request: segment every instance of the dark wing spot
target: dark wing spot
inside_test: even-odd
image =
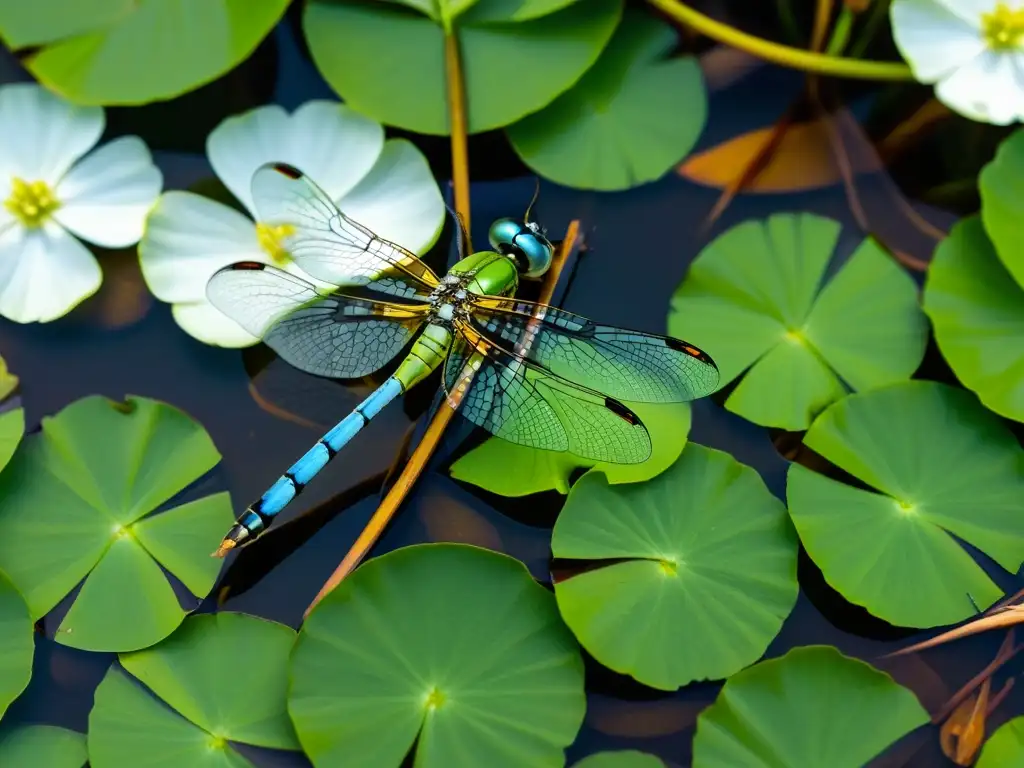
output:
[[[640,420],[637,415],[620,402],[610,397],[605,397],[605,407],[624,420],[631,425],[636,425],[640,424]]]
[[[712,359],[700,349],[680,340],[670,337],[666,337],[666,345],[670,348],[688,355],[708,364],[715,365]]]
[[[275,163],[272,167],[278,172],[294,180],[302,177],[303,173],[293,166],[283,163]]]
[[[262,270],[266,268],[266,265],[260,262],[250,261],[244,261],[231,264],[228,269],[237,271],[242,270]]]

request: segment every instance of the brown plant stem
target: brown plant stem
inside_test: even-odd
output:
[[[468,129],[464,83],[458,41],[453,30],[445,33],[445,54],[449,120],[452,162],[452,180],[454,191],[455,208],[467,232],[470,232],[470,195],[467,139]]]
[[[355,569],[377,541],[421,474],[456,410],[445,400],[430,423],[423,438],[411,455],[404,469],[348,552],[305,611],[305,619],[318,603]],[[552,261],[541,290],[539,302],[545,304],[550,301],[567,258],[575,246],[579,235],[579,222],[573,219],[568,228],[566,234]]]

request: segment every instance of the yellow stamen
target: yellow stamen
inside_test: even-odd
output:
[[[40,227],[60,205],[49,186],[43,181],[27,182],[15,176],[12,180],[10,197],[4,202],[6,208],[27,227]]]
[[[256,228],[258,240],[261,247],[268,255],[272,261],[280,265],[284,265],[291,259],[287,249],[283,243],[284,239],[295,234],[295,227],[289,224],[269,225],[262,223],[257,223]]]
[[[989,47],[995,50],[1003,50],[1024,47],[1024,8],[1013,10],[1003,3],[999,3],[993,12],[982,14],[982,25],[984,38]]]

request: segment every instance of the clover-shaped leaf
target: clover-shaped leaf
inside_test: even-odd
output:
[[[29,725],[0,731],[0,764],[6,768],[82,768],[87,760],[86,738],[84,734],[51,725]]]
[[[700,67],[693,57],[665,59],[678,42],[674,29],[640,11],[627,11],[619,28],[595,65],[569,90],[545,108],[508,127],[508,136],[515,150],[527,165],[539,174],[562,185],[599,190],[621,190],[658,179],[684,157],[696,142],[706,121],[707,99]]]
[[[910,381],[851,396],[831,406],[817,418],[803,440],[807,446],[870,488],[866,490],[824,476],[796,463],[788,469],[787,490],[790,513],[804,547],[830,585],[851,601],[895,625],[930,628],[958,622],[993,604],[1003,593],[953,535],[975,546],[1008,571],[1015,573],[1024,561],[1024,451],[999,419],[982,407],[972,393],[933,382]]]
[[[532,579],[524,565],[510,557],[463,544],[424,544],[401,549],[366,562],[319,603],[303,626],[292,658],[288,708],[303,748],[318,768],[358,764],[398,768],[412,749],[418,768],[446,768],[470,763],[491,768],[563,766],[565,747],[574,739],[584,716],[583,668],[578,647],[560,619],[552,596]]]
[[[0,478],[0,566],[26,597],[33,619],[45,615],[82,582],[81,588],[55,634],[57,642],[82,649],[111,651],[132,650],[154,644],[171,633],[187,615],[163,569],[180,581],[193,595],[204,598],[216,579],[220,563],[208,556],[233,518],[229,494],[222,492],[151,514],[216,465],[221,457],[204,429],[180,410],[147,398],[128,398],[122,405],[95,395],[70,404],[57,415],[43,420],[41,434],[28,437]]]
[[[998,257],[977,216],[960,221],[939,245],[929,267],[924,292],[924,309],[934,326],[937,345],[960,381],[975,392],[984,405],[1001,415],[1024,422],[1024,288],[1014,280]]]
[[[26,688],[31,678],[34,652],[34,627],[25,601],[22,596],[4,573],[0,570],[0,718],[7,708]],[[0,742],[0,759],[3,754],[2,740]],[[7,764],[1,758],[0,765]]]
[[[671,690],[696,680],[724,678],[760,658],[793,607],[797,597],[797,542],[783,504],[770,493],[756,472],[724,453],[689,443],[675,464],[647,483],[610,486],[600,474],[590,473],[574,486],[553,531],[552,551],[555,558],[584,561],[598,565],[554,584],[561,615],[582,645],[602,664],[652,687]]]
[[[39,48],[28,55],[24,62],[37,79],[54,91],[79,104],[137,104],[172,98],[217,78],[248,57],[282,16],[290,0],[206,0],[197,3],[184,0],[89,0],[45,0],[34,2],[0,3],[0,36],[10,49]],[[144,44],[140,41],[150,40],[157,29],[167,44]]]
[[[669,333],[697,344],[715,358],[724,385],[746,372],[726,401],[726,408],[758,424],[794,430],[806,429],[816,414],[852,389],[859,391],[907,379],[921,363],[927,339],[927,323],[918,302],[917,289],[910,277],[869,237],[824,287],[820,286],[840,233],[839,223],[811,214],[777,214],[764,221],[745,221],[722,234],[701,252],[674,296],[668,322]]]
[[[1018,129],[1001,143],[992,161],[984,167],[978,177],[978,186],[981,198],[981,217],[985,228],[995,247],[995,252],[1018,285],[1024,288],[1024,232],[1021,227],[1021,221],[1024,216],[1024,129]]]
[[[862,768],[892,743],[930,720],[929,716],[911,691],[895,683],[890,676],[861,661],[847,657],[831,646],[810,646],[793,649],[783,657],[762,662],[729,678],[714,703],[699,715],[693,745],[693,768],[735,768],[739,766],[784,766],[792,768]]]
[[[310,0],[304,12],[303,27],[314,61],[328,82],[349,106],[382,122],[421,133],[441,135],[449,133],[445,52],[445,24],[451,25],[459,47],[465,82],[468,131],[476,133],[505,126],[543,107],[572,86],[595,61],[611,37],[622,12],[622,0],[534,0],[510,3],[506,0],[430,3],[423,0],[369,4],[352,0]]]
[[[287,750],[300,749],[286,711],[288,660],[296,635],[290,627],[252,616],[226,612],[190,616],[173,635],[152,648],[120,655],[121,670],[112,666],[96,690],[94,705],[89,717],[88,742],[91,768],[118,768],[143,765],[153,768],[175,768],[197,766],[204,768],[251,768],[252,764],[227,742]],[[256,665],[257,672],[245,665]]]
[[[1024,765],[1024,716],[1018,716],[1003,724],[987,739],[976,763],[976,768],[1004,768],[1011,766]]]
[[[688,403],[630,403],[629,407],[639,416],[651,434],[652,454],[646,461],[636,464],[619,464],[595,462],[572,453],[542,450],[520,445],[495,437],[490,438],[455,461],[450,468],[451,477],[506,497],[518,497],[551,490],[564,494],[569,493],[571,479],[578,469],[591,469],[602,472],[610,483],[631,483],[645,481],[657,476],[677,460],[686,444],[691,423],[691,410]]]

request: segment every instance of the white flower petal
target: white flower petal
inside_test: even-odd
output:
[[[444,223],[445,208],[442,196],[425,158],[415,146],[403,139],[392,139],[387,142],[374,168],[353,190],[339,201],[339,207],[345,214],[383,238],[402,246],[415,253],[421,254],[436,242]]]
[[[165,302],[178,303],[204,302],[207,281],[216,270],[236,261],[249,260],[266,261],[266,255],[259,246],[254,223],[242,214],[227,206],[190,192],[169,191],[161,196],[147,218],[146,229],[138,247],[141,269],[147,284],[156,297]]]
[[[48,222],[43,228],[27,229],[19,226],[10,228],[0,236],[0,306],[0,315],[19,323],[47,322],[61,317],[98,290],[102,281],[102,272],[92,253],[69,233],[54,223]]]
[[[216,346],[234,348],[246,347],[258,343],[259,339],[250,335],[233,321],[208,302],[202,302],[175,304],[172,309],[173,318],[185,332],[202,342]]]
[[[911,67],[916,79],[924,83],[933,83],[947,76],[979,55],[987,48],[979,30],[980,13],[973,17],[974,23],[966,21],[964,12],[954,12],[952,7],[955,3],[947,5],[936,0],[893,0],[890,11],[894,40],[904,58]]]
[[[374,165],[383,147],[384,133],[380,124],[337,102],[319,100],[307,102],[290,116],[278,105],[261,107],[223,121],[207,138],[207,154],[218,177],[255,217],[250,188],[253,171],[266,162],[286,162],[305,172],[335,200],[358,183]]]
[[[103,109],[99,107],[73,105],[34,83],[17,83],[0,87],[0,176],[17,176],[28,182],[41,180],[53,186],[74,162],[96,144],[102,134],[105,122]]]
[[[159,195],[162,184],[162,174],[154,164],[146,144],[139,137],[129,136],[112,141],[78,162],[57,184],[56,195],[62,206],[53,214],[57,221],[83,239],[105,247],[125,247],[138,241],[142,235],[146,216]]]
[[[1017,55],[987,51],[936,85],[936,97],[951,109],[973,120],[1000,125],[1006,125],[1020,118],[1024,112],[1024,72],[1018,64],[1019,59]]]

